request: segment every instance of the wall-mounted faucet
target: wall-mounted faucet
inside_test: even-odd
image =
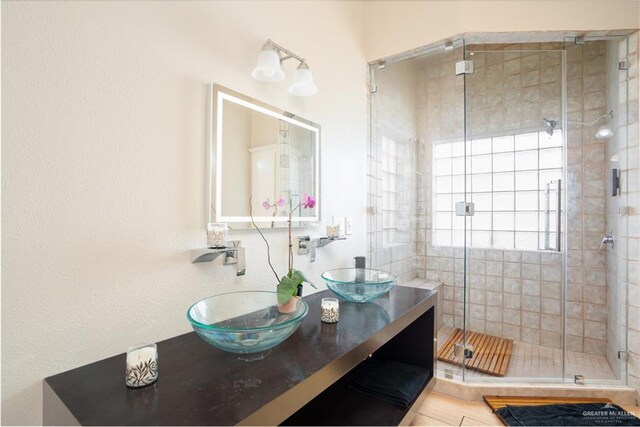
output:
[[[298,236],[298,254],[301,255],[309,254],[309,262],[315,262],[316,257],[317,239],[311,239],[310,236]]]
[[[225,254],[224,263],[225,265],[236,264],[237,268],[237,276],[243,276],[246,272],[246,265],[245,248],[240,246],[242,241],[237,240],[228,241],[228,246],[224,248],[211,248],[195,249],[191,251],[191,263],[211,262],[219,256]]]
[[[310,258],[310,262],[314,262],[316,258],[316,249],[324,247],[336,240],[346,240],[346,237],[326,237],[312,238],[308,236],[298,236],[298,255],[304,255],[309,254]]]
[[[605,235],[602,240],[600,247],[601,251],[603,249],[609,244],[611,245],[611,249],[614,249],[615,246],[614,237],[613,231],[609,232],[611,233]]]

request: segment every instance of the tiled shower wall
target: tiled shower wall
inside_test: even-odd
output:
[[[620,183],[620,194],[615,197],[607,197],[607,230],[612,231],[615,237],[615,247],[607,249],[609,311],[607,358],[617,375],[625,376],[625,363],[618,359],[618,351],[628,346],[627,382],[629,386],[635,388],[640,399],[640,255],[639,250],[640,228],[640,158],[638,142],[638,107],[639,103],[638,74],[638,33],[634,33],[626,40],[608,42],[607,49],[608,61],[608,73],[617,75],[618,79],[609,79],[608,92],[608,109],[614,111],[614,136],[607,141],[607,158],[610,162],[607,171],[607,189],[611,188],[610,168],[619,168]],[[617,67],[618,61],[627,61],[628,72],[620,72]]]
[[[605,231],[605,142],[594,137],[595,129],[572,124],[568,128],[568,223],[569,227],[567,333],[568,349],[604,355],[606,351],[607,315],[606,257],[599,244]],[[557,253],[471,249],[469,263],[468,326],[473,330],[560,349],[562,342],[562,280],[561,255]],[[561,53],[538,51],[563,49],[560,43],[545,44],[470,46],[477,52],[473,57],[475,69],[467,84],[467,118],[469,138],[514,134],[540,130],[542,117],[561,119]],[[418,184],[424,191],[426,203],[417,207],[427,213],[425,242],[418,242],[418,258],[426,256],[425,278],[444,282],[443,321],[445,325],[462,326],[464,309],[462,249],[431,246],[431,146],[439,142],[460,139],[458,121],[463,118],[461,91],[455,89],[463,78],[454,76],[454,58],[440,55],[428,58],[421,70],[420,93],[426,105],[426,121],[418,121],[420,140],[427,142],[419,156],[423,181]],[[591,121],[606,111],[606,42],[589,42],[584,45],[569,47],[567,51],[568,101],[568,119],[580,121]],[[486,55],[481,51],[503,51]]]

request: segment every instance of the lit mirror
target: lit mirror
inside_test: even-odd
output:
[[[292,208],[292,223],[297,226],[307,226],[319,221],[319,160],[320,126],[285,111],[280,110],[213,83],[211,93],[212,106],[211,125],[209,203],[209,222],[227,222],[233,229],[252,228],[251,215],[261,227],[286,227],[289,213]],[[314,209],[303,209],[299,205],[304,193],[317,198]]]

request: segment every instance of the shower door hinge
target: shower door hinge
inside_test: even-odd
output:
[[[629,360],[628,359],[628,355],[627,351],[618,351],[618,359],[625,361]]]
[[[618,65],[618,69],[621,70],[628,70],[629,68],[628,64],[626,60],[622,60],[624,61],[619,61]]]
[[[474,352],[473,348],[470,344],[456,343],[454,349],[454,353],[455,357],[462,359],[469,359],[473,358]]]
[[[474,216],[474,203],[472,202],[456,202],[455,205],[455,212],[456,216]]]
[[[455,75],[469,74],[473,74],[474,70],[473,61],[471,60],[464,60],[455,63]]]

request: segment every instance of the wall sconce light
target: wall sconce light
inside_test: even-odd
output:
[[[605,123],[599,127],[595,135],[599,139],[605,139],[610,137],[614,134],[611,126],[609,123]],[[591,126],[595,126],[603,119],[613,119],[613,110],[608,113],[600,116],[591,122],[586,122],[574,121],[568,120],[568,123],[573,123]]]
[[[285,48],[268,39],[263,46],[258,58],[258,62],[252,73],[253,78],[260,81],[271,82],[277,82],[282,81],[285,77],[281,64],[284,61],[291,58],[298,60],[300,63],[294,74],[293,81],[289,88],[289,93],[296,96],[308,96],[316,94],[318,89],[313,80],[312,74],[304,58],[297,55]]]

